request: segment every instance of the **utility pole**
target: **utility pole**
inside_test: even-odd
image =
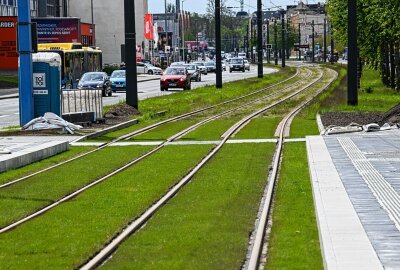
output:
[[[222,88],[222,65],[221,60],[222,62],[221,51],[221,5],[220,0],[215,0],[215,32],[216,52],[216,88]]]
[[[327,30],[326,28],[327,20],[325,16],[324,21],[324,47],[323,58],[325,63],[327,58],[327,56],[326,58],[327,50]]]
[[[169,59],[168,54],[166,48],[166,46],[169,46],[168,37],[168,32],[167,11],[167,1],[165,0],[165,31],[166,41],[164,49],[166,57],[167,67],[168,65],[168,61],[169,63],[168,57]]]
[[[282,18],[281,19],[281,26],[282,44],[281,56],[282,60],[282,67],[285,67],[285,57],[286,59],[285,53],[286,49],[285,42],[285,25],[284,10],[282,10],[281,13]]]
[[[277,52],[278,48],[277,43],[277,21],[275,18],[274,23],[274,53],[275,65],[278,65],[278,57]]]
[[[333,28],[331,23],[331,30],[330,28],[331,38],[331,51],[330,58],[333,58],[334,54],[334,43],[333,32]],[[330,61],[333,65],[333,61],[332,60],[334,59],[330,59]],[[352,14],[351,16],[353,16]]]
[[[263,78],[263,59],[262,40],[262,0],[257,0],[257,45],[258,57],[257,55],[258,61],[258,78]]]
[[[358,99],[357,78],[357,60],[358,56],[357,39],[357,16],[356,1],[348,0],[348,104],[353,106],[358,105]]]
[[[269,22],[269,18],[267,21],[267,46],[269,46],[270,42],[269,24],[270,20]],[[270,64],[270,55],[271,49],[267,48],[267,63]]]
[[[125,53],[126,75],[126,103],[134,108],[138,109],[138,94],[137,81],[136,58],[136,37],[135,14],[135,5],[134,1],[128,0],[124,0],[124,9],[125,31]]]
[[[298,24],[299,28],[299,32],[298,30],[299,34],[298,32],[299,36],[299,41],[298,39],[299,47],[298,53],[299,59],[297,60],[301,61],[301,23]]]
[[[30,0],[19,0],[18,3],[18,28],[17,28],[19,40],[18,44],[19,62],[20,63],[18,72],[19,78],[19,99],[20,121],[20,125],[22,126],[32,120],[34,116],[33,103],[33,92],[32,94],[33,78],[32,74],[33,72],[32,59],[31,55],[32,51],[31,22],[30,11]]]
[[[289,29],[290,24],[289,22],[289,18],[285,18],[287,19],[286,22],[286,57],[289,61],[290,57],[289,39],[289,33],[290,27]]]
[[[251,25],[248,21],[247,30],[247,36],[246,51],[246,58],[249,58],[249,53],[250,41],[249,37],[250,33],[250,25]]]
[[[314,64],[315,60],[315,37],[314,24],[314,20],[312,20],[312,61]]]

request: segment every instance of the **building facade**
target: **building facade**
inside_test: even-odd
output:
[[[103,64],[121,64],[121,45],[125,43],[124,22],[124,0],[115,0],[111,1],[107,0],[97,0],[93,2],[93,21],[96,26],[96,44],[103,52]],[[148,43],[144,37],[144,16],[148,11],[148,4],[147,0],[135,0],[136,39],[137,45],[141,48],[144,42],[145,47],[148,48]],[[69,6],[68,15],[74,17],[80,17],[82,21],[91,22],[91,1],[73,0],[69,0]]]
[[[31,14],[32,17],[57,17],[66,16],[68,5],[67,0],[30,0]],[[0,16],[18,16],[17,7],[17,0],[0,0]],[[41,10],[41,14],[39,14],[39,9]]]

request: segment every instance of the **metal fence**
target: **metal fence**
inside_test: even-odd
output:
[[[103,113],[102,109],[103,105],[102,96],[102,90],[87,90],[83,89],[81,90],[62,90],[61,100],[62,112],[63,114],[81,112],[94,112],[96,120],[103,117]]]

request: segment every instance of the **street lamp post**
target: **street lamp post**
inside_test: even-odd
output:
[[[277,21],[275,18],[274,23],[274,53],[275,65],[278,65],[278,61],[277,48],[278,47],[277,44]]]
[[[215,0],[215,32],[216,52],[216,88],[222,88],[222,65],[221,60],[222,62],[221,51],[221,5],[220,0]]]
[[[286,49],[285,42],[285,19],[284,10],[282,10],[281,26],[282,44],[281,56],[282,60],[282,67],[285,67],[285,53]]]
[[[358,78],[357,77],[357,59],[358,55],[357,42],[357,15],[356,17],[357,8],[356,1],[348,0],[348,84],[348,104],[353,106],[358,105],[358,91],[357,82]],[[331,57],[333,57],[333,48]]]
[[[270,20],[269,22],[269,19],[267,19],[267,46],[269,46],[270,42],[269,24]],[[271,51],[268,47],[267,49],[267,63],[270,64],[270,51]]]

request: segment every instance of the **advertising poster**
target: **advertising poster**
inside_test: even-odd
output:
[[[17,33],[17,17],[0,17],[0,70],[18,70],[18,59],[16,39]]]
[[[152,40],[154,39],[153,26],[153,19],[152,14],[145,14],[145,22],[144,26],[145,26],[144,32],[145,34],[145,38],[148,40]]]
[[[80,19],[76,18],[39,18],[31,20],[37,23],[38,33],[38,43],[70,43],[81,42],[80,37]]]

